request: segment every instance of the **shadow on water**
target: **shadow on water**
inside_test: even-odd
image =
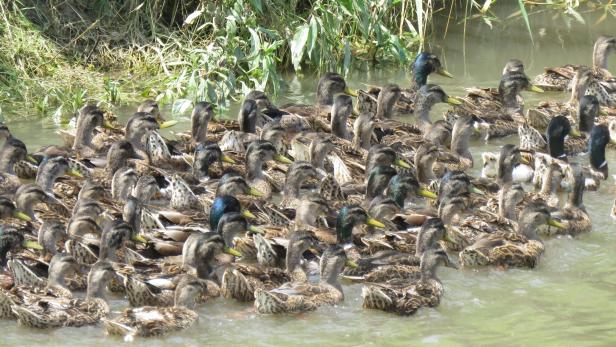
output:
[[[259,317],[250,311],[250,307],[219,300],[200,309],[201,318],[198,326],[186,332],[161,339],[137,340],[132,345],[150,347],[176,345],[303,345],[307,346],[378,345],[428,345],[451,346],[476,345],[564,345],[607,345],[616,339],[616,332],[612,325],[616,304],[616,238],[609,212],[614,194],[611,177],[600,191],[585,194],[585,202],[594,224],[593,232],[574,240],[563,238],[546,241],[546,253],[537,269],[501,271],[491,269],[454,271],[443,269],[439,274],[447,291],[439,307],[420,311],[416,316],[403,318],[361,309],[360,285],[345,285],[346,301],[339,306],[300,316]],[[455,79],[433,78],[431,82],[439,84],[451,95],[464,95],[464,86],[496,86],[502,67],[507,59],[515,57],[524,60],[529,76],[539,74],[544,67],[567,63],[590,64],[593,41],[599,34],[614,33],[613,20],[609,19],[598,26],[583,26],[574,22],[569,30],[562,19],[543,14],[531,17],[535,41],[533,48],[522,20],[507,21],[504,27],[491,29],[484,24],[468,26],[464,53],[462,25],[451,25],[446,38],[436,32],[432,48],[440,55]],[[89,346],[106,346],[122,340],[105,337],[100,328],[66,329],[39,332],[23,329],[10,322],[0,322],[1,335],[0,346],[44,344],[50,346],[80,345]],[[33,149],[44,144],[59,142],[52,128],[45,128],[40,120],[11,124],[11,129]],[[390,82],[408,85],[408,76],[404,70],[354,72],[348,80],[353,87],[360,88],[365,84],[382,84]],[[317,77],[294,78],[290,76],[288,93],[276,98],[277,103],[296,102],[313,103]],[[472,149],[475,157],[485,150],[495,151],[505,142],[517,142],[516,137],[488,143],[475,142]],[[566,99],[566,94],[546,93],[542,95],[525,94],[526,104],[531,105],[543,99]],[[180,117],[180,130],[188,129],[188,117]],[[446,108],[440,105],[432,114],[436,118]],[[607,160],[616,163],[616,153],[610,152]],[[235,104],[228,114],[233,118],[238,108]],[[612,58],[611,71],[616,71],[616,58]],[[122,302],[113,302],[117,311],[122,308]],[[130,110],[119,110],[125,118]],[[587,157],[578,157],[578,161],[587,162]],[[587,18],[587,23],[594,23],[594,18]]]

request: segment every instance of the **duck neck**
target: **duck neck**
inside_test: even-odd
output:
[[[300,175],[289,175],[286,180],[283,191],[286,199],[294,199],[299,198],[301,185],[305,178]]]
[[[17,158],[13,155],[11,155],[10,151],[1,151],[0,154],[0,172],[2,172],[13,175],[14,173],[14,166],[17,161]]]
[[[592,168],[600,172],[606,177],[608,173],[608,164],[605,155],[605,150],[606,144],[600,144],[595,146],[591,146],[590,153],[590,161]]]
[[[207,141],[207,131],[209,120],[208,118],[200,119],[197,116],[194,120],[193,118],[191,135],[192,135],[193,142],[197,143],[201,143]]]
[[[606,69],[608,68],[607,64],[608,49],[609,50],[607,45],[603,45],[598,43],[596,43],[593,50],[593,67],[596,68]]]
[[[324,168],[325,159],[331,150],[330,149],[325,147],[326,146],[321,147],[317,145],[315,145],[313,140],[313,142],[310,147],[310,151],[311,163],[316,169],[320,169],[323,170]]]
[[[303,253],[308,249],[301,244],[289,242],[289,247],[286,255],[285,262],[286,270],[289,275],[296,271],[301,269],[302,257]]]
[[[579,105],[580,98],[585,95],[586,91],[588,87],[588,83],[584,83],[580,81],[577,75],[576,75],[573,80],[573,86],[570,99],[569,100],[569,104],[574,105]]]
[[[473,158],[471,153],[469,149],[469,143],[471,135],[472,135],[473,127],[469,127],[462,124],[460,122],[456,122],[453,128],[452,134],[451,147],[452,151],[458,155],[471,161],[472,163]]]
[[[73,146],[73,149],[76,149],[84,147],[90,147],[92,142],[93,134],[95,127],[91,122],[86,122],[85,120],[81,122],[78,122],[77,127],[75,138]]]
[[[362,148],[367,150],[371,147],[371,143],[372,135],[374,127],[374,123],[369,113],[362,113],[356,120],[354,124],[354,145],[359,148]]]
[[[548,143],[548,147],[550,155],[554,158],[562,159],[566,157],[565,148],[565,140],[564,136],[557,135],[559,136],[551,135],[549,132],[547,137]]]
[[[91,274],[93,278],[87,278],[89,279],[88,283],[87,288],[86,298],[89,300],[94,299],[105,299],[105,291],[107,284],[108,280],[106,280],[100,276],[96,274]]]
[[[579,208],[585,210],[583,199],[583,195],[585,187],[584,184],[584,180],[583,176],[577,178],[576,176],[574,185],[573,190],[569,195],[568,200],[567,207],[572,207]]]
[[[67,289],[65,278],[67,274],[67,270],[61,271],[53,271],[51,268],[48,277],[48,286],[51,286],[63,288]]]
[[[429,156],[422,156],[416,164],[417,173],[417,177],[418,181],[424,184],[428,184],[428,183],[436,178],[433,171],[433,167],[437,158]]]
[[[349,115],[345,106],[343,109],[339,109],[334,105],[331,112],[332,112],[330,126],[331,124],[331,132],[336,136],[343,139],[348,139],[349,137],[347,127],[347,123]]]
[[[399,94],[389,95],[382,91],[378,96],[376,118],[379,119],[388,119],[392,117],[394,105],[399,98]]]
[[[341,294],[343,291],[340,281],[338,280],[339,274],[333,271],[326,271],[321,274],[321,280],[320,278],[321,283],[324,283],[330,286],[336,288]]]
[[[437,264],[433,261],[429,261],[431,260],[425,256],[423,256],[420,265],[420,280],[423,284],[432,280],[437,280],[436,273]]]
[[[415,91],[427,83],[428,74],[424,71],[421,69],[417,69],[419,70],[413,70],[413,71],[410,88],[411,90]]]
[[[263,167],[263,163],[260,159],[251,157],[249,156],[246,161],[246,176],[247,180],[252,180],[260,178],[263,176],[262,167]]]
[[[499,217],[506,218],[512,220],[517,220],[516,209],[516,204],[511,199],[507,199],[507,196],[511,189],[511,182],[503,186],[499,191],[498,199]]]

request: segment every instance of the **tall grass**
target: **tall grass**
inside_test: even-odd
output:
[[[335,71],[345,74],[357,66],[369,67],[389,65],[408,67],[415,53],[421,49],[431,31],[443,31],[431,26],[433,16],[442,15],[454,20],[464,17],[465,22],[479,18],[489,23],[497,19],[492,10],[496,0],[338,0],[124,0],[15,0],[0,2],[0,103],[16,115],[51,115],[61,123],[84,103],[97,102],[113,105],[144,97],[156,98],[162,103],[173,103],[175,112],[185,112],[196,100],[206,100],[218,104],[222,113],[230,100],[253,88],[277,93],[285,88],[282,73],[293,70],[297,73]],[[519,0],[521,16],[531,30],[533,11],[553,8],[572,18],[582,19],[578,12],[582,6],[601,8],[606,16],[615,14],[611,2],[600,4],[587,1],[582,5],[577,0],[553,0],[540,3]]]

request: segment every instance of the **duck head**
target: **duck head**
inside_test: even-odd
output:
[[[348,243],[352,242],[352,233],[354,228],[359,225],[364,224],[380,228],[384,228],[385,226],[382,222],[370,217],[364,209],[357,205],[351,205],[345,206],[339,211],[336,221],[336,231],[339,244],[340,243]]]
[[[335,95],[342,93],[348,94],[354,96],[356,95],[352,90],[348,88],[344,79],[340,74],[329,72],[327,72],[319,79],[317,87],[316,102],[317,106],[330,106],[333,104]]]
[[[372,201],[375,197],[380,196],[384,193],[390,182],[391,178],[397,175],[397,171],[390,166],[381,165],[377,165],[372,168],[368,178],[366,189],[366,193],[365,197],[367,201]]]
[[[513,170],[516,166],[520,164],[522,160],[519,149],[516,145],[510,144],[505,144],[501,149],[497,167],[497,176],[499,184],[507,184],[513,182]]]
[[[107,285],[115,276],[116,272],[112,266],[111,263],[105,260],[99,260],[92,266],[88,274],[87,281],[87,289],[86,298],[87,300],[98,299],[105,299],[105,289]]]
[[[146,139],[150,132],[158,130],[162,127],[161,126],[153,115],[143,112],[137,112],[130,117],[126,125],[125,132],[125,139],[131,143],[136,148],[140,150],[145,150]]]
[[[238,122],[240,126],[240,131],[247,133],[256,133],[256,128],[257,120],[259,113],[258,106],[256,101],[249,99],[245,99],[240,108],[238,116]]]
[[[235,196],[239,194],[252,195],[250,196],[260,197],[264,195],[256,189],[249,186],[244,178],[240,175],[236,173],[226,173],[219,180],[216,192],[216,196]]]
[[[28,215],[31,219],[35,219],[33,207],[39,203],[61,205],[61,203],[51,194],[43,190],[39,185],[33,183],[23,185],[16,191],[14,201],[18,210]]]
[[[299,198],[300,192],[301,187],[304,182],[309,179],[316,179],[318,175],[317,171],[310,163],[303,161],[296,161],[288,168],[285,180],[283,191],[286,199],[294,199]]]
[[[66,288],[65,277],[72,274],[79,272],[79,265],[73,256],[68,254],[60,253],[54,255],[51,260],[49,264],[48,279],[47,287],[57,287]]]
[[[525,192],[521,184],[512,184],[508,189],[504,189],[499,192],[499,216],[512,220],[517,220],[517,216],[516,207],[524,198]]]
[[[377,106],[376,119],[390,119],[393,115],[393,108],[396,102],[400,99],[401,93],[400,87],[396,84],[387,84],[382,87],[377,100]]]
[[[445,226],[443,222],[440,218],[428,218],[422,225],[419,232],[417,237],[416,248],[416,252],[415,254],[419,257],[427,251],[434,248],[439,247],[438,242],[446,238],[446,230]]]
[[[589,133],[594,125],[596,117],[599,115],[600,105],[598,99],[593,95],[585,95],[581,97],[580,102],[578,108],[578,127],[579,131],[585,133]]]
[[[79,112],[76,124],[76,133],[72,148],[76,150],[86,147],[90,147],[92,139],[94,136],[94,132],[97,127],[103,127],[112,128],[111,124],[105,121],[103,111],[96,106],[92,105],[88,105],[81,108]]]
[[[28,222],[32,220],[28,215],[18,210],[13,202],[8,198],[0,195],[0,219],[5,220],[8,218],[16,218]]]
[[[611,140],[609,131],[606,125],[601,124],[594,126],[590,133],[589,148],[590,157],[589,158],[592,169],[593,169],[603,174],[604,178],[602,179],[607,179],[608,173],[608,163],[605,156],[605,149],[607,145]]]
[[[117,170],[121,168],[126,166],[129,159],[135,159],[139,160],[143,159],[135,150],[134,146],[128,141],[124,140],[120,140],[114,143],[113,143],[108,152],[107,157],[107,163],[106,170],[109,176],[109,177],[113,177]]]
[[[246,152],[246,158],[247,178],[250,179],[261,176],[263,164],[268,161],[275,160],[282,163],[289,164],[293,162],[283,155],[278,153],[275,147],[271,142],[263,140],[257,140],[250,143]]]
[[[473,158],[469,148],[470,137],[475,133],[479,133],[484,129],[488,129],[488,123],[473,115],[461,115],[456,121],[453,127],[451,145],[451,150],[458,155],[469,160],[473,163]]]
[[[415,104],[415,112],[421,125],[425,128],[432,123],[430,119],[430,111],[435,104],[440,103],[447,103],[451,105],[460,105],[461,103],[459,100],[447,95],[440,86],[433,84],[426,84],[419,88],[416,95]]]
[[[540,200],[535,200],[527,204],[519,216],[518,223],[518,232],[526,237],[530,240],[539,240],[537,229],[544,226],[552,226],[558,228],[564,228],[563,224],[551,218],[550,212],[547,207],[544,201]]]
[[[434,174],[433,167],[438,157],[439,151],[437,146],[429,142],[425,142],[419,146],[415,153],[414,160],[416,168],[418,181],[423,184],[429,184],[432,180],[436,179]]]
[[[9,129],[4,123],[0,122],[0,139],[4,140],[8,139],[12,137],[11,133]]]
[[[340,138],[344,139],[348,139],[349,137],[347,129],[347,121],[349,117],[353,111],[353,104],[352,97],[348,95],[344,94],[340,94],[335,97],[331,110],[331,122],[330,122],[332,134]]]
[[[248,231],[255,233],[262,233],[261,230],[253,226],[249,225],[247,220],[245,216],[240,212],[226,212],[219,220],[217,227],[217,233],[222,236],[224,240],[226,245],[230,247],[233,245],[233,240],[236,236],[245,234]]]
[[[586,91],[590,85],[594,80],[591,69],[586,68],[581,68],[577,70],[575,75],[571,83],[573,86],[569,103],[571,105],[578,105],[581,97],[585,95]]]
[[[437,198],[436,194],[420,187],[419,183],[416,177],[410,173],[398,173],[390,179],[388,188],[387,189],[387,194],[396,204],[400,208],[405,208],[405,200],[414,198],[414,196],[418,196],[433,199]]]
[[[608,36],[602,35],[596,41],[593,50],[593,67],[598,68],[607,69],[607,58],[610,53],[616,51],[616,38],[612,36]]]
[[[499,94],[501,98],[501,101],[509,113],[522,113],[522,107],[518,102],[517,98],[521,91],[526,90],[536,92],[543,92],[543,90],[533,85],[528,77],[524,72],[523,67],[519,61],[511,61],[507,63],[499,84]]]
[[[415,59],[412,65],[413,77],[411,88],[415,90],[423,86],[427,83],[428,76],[432,73],[436,73],[446,77],[453,78],[453,76],[443,68],[439,58],[434,54],[427,52],[421,52]]]
[[[57,252],[57,241],[61,236],[66,235],[66,226],[60,220],[56,219],[49,219],[44,221],[38,231],[38,242],[43,248],[43,256],[48,254],[55,255]]]
[[[130,225],[122,220],[116,220],[104,230],[101,236],[99,255],[99,260],[107,260],[114,261],[116,257],[116,250],[123,246],[125,241],[132,240],[146,242],[138,235],[138,231],[133,231]]]
[[[35,182],[47,192],[52,193],[53,191],[53,186],[57,178],[64,175],[68,175],[81,178],[85,177],[80,172],[72,168],[68,160],[63,157],[56,157],[52,158],[46,158],[41,164],[38,170]]]
[[[295,219],[296,225],[305,225],[315,227],[317,226],[317,218],[331,214],[332,210],[325,199],[323,199],[320,195],[314,194],[307,194],[302,197],[296,210]]]
[[[17,251],[23,248],[42,249],[41,245],[36,242],[25,239],[24,235],[15,229],[10,227],[0,227],[0,267],[5,267],[7,260],[7,255],[9,251]]]
[[[205,282],[193,276],[184,274],[186,275],[182,275],[175,289],[174,296],[174,307],[184,307],[189,309],[193,309],[196,306],[197,300],[202,294],[206,288]]]
[[[191,136],[193,143],[201,143],[207,141],[207,129],[209,122],[212,118],[214,113],[214,106],[207,102],[202,101],[197,103],[196,103],[191,115]]]
[[[209,170],[212,165],[217,163],[226,162],[232,164],[236,162],[231,158],[222,152],[217,143],[213,142],[206,142],[204,143],[200,143],[196,146],[194,154],[193,175],[200,180],[209,177]]]
[[[570,134],[572,130],[571,125],[567,117],[560,115],[552,118],[549,123],[546,131],[546,135],[548,147],[549,154],[554,158],[566,160],[567,155],[565,151],[565,138]]]
[[[397,153],[390,147],[386,145],[381,144],[377,144],[372,146],[368,152],[366,162],[366,177],[368,177],[372,171],[373,168],[378,165],[389,166],[395,165],[402,168],[407,169],[411,168],[410,164],[403,159],[398,157]]]
[[[318,136],[312,140],[309,148],[311,164],[317,169],[324,169],[325,158],[333,151],[335,147],[332,139],[328,136]]]
[[[221,219],[226,213],[233,212],[238,212],[242,214],[245,218],[255,218],[255,216],[247,210],[243,210],[240,204],[239,200],[232,196],[228,195],[218,195],[214,200],[211,207],[209,216],[210,228],[213,231],[218,229],[218,226]]]
[[[14,174],[14,165],[18,162],[27,159],[27,150],[25,144],[20,140],[13,137],[8,137],[0,150],[0,172],[2,172],[10,174]]]
[[[301,266],[301,262],[303,253],[307,251],[308,249],[316,246],[318,242],[311,233],[303,230],[295,230],[291,235],[289,241],[286,255],[285,262],[287,273],[291,274]]]

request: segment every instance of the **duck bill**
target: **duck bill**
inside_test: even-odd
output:
[[[252,233],[264,235],[265,233],[266,232],[262,229],[252,225],[251,225],[249,226],[248,226],[247,230]]]
[[[115,130],[115,128],[111,123],[109,120],[104,120],[103,124],[103,128],[108,129]]]
[[[160,122],[159,128],[162,129],[168,128],[173,126],[179,123],[178,122],[177,120],[168,120],[170,121],[165,121],[161,123]]]
[[[284,164],[292,164],[293,162],[292,160],[281,154],[277,154],[274,156],[274,160]]]
[[[348,259],[346,262],[346,266],[354,269],[358,267],[358,264],[352,260]]]
[[[24,213],[19,211],[15,211],[13,214],[13,217],[19,219],[23,221],[30,222],[32,221],[31,217]]]
[[[356,97],[358,95],[356,91],[351,88],[347,86],[345,89],[344,93],[349,95],[352,96]]]
[[[231,164],[236,164],[236,161],[232,158],[225,154],[222,154],[221,159],[224,162]]]
[[[246,218],[255,219],[257,218],[253,213],[248,210],[242,209],[241,214],[242,216]]]
[[[70,176],[80,178],[84,178],[83,174],[80,172],[74,169],[71,169],[66,173]]]
[[[447,103],[451,105],[460,105],[463,103],[458,99],[453,97],[449,97],[449,95],[446,100],[446,104]]]
[[[520,157],[520,163],[525,165],[529,165],[530,163],[528,159],[524,157]]]
[[[470,185],[469,190],[469,192],[480,195],[485,195],[485,192],[479,189],[473,185]]]
[[[411,165],[409,163],[402,159],[398,158],[397,157],[394,163],[397,166],[407,169],[411,169]]]
[[[368,218],[366,222],[366,224],[374,227],[381,228],[385,228],[385,224],[373,218]]]
[[[24,240],[21,245],[25,248],[40,250],[42,250],[44,249],[42,245],[35,241],[28,240]]]
[[[437,199],[438,197],[439,196],[435,193],[423,188],[420,188],[419,190],[418,188],[417,195],[419,195],[419,196],[431,199]]]
[[[551,226],[561,229],[565,229],[566,227],[565,225],[560,222],[550,218],[547,223],[550,227]]]
[[[529,91],[537,93],[544,93],[544,90],[541,88],[535,85],[531,85],[529,88]]]
[[[246,191],[245,193],[248,195],[256,197],[262,197],[265,195],[257,189],[253,187],[249,187]]]
[[[30,162],[34,164],[38,164],[38,161],[32,156],[28,154],[26,157],[26,159],[29,163]]]
[[[570,135],[574,137],[578,138],[582,136],[581,132],[576,128],[572,128],[570,131]]]
[[[131,236],[131,239],[132,241],[144,244],[148,243],[147,242],[147,241],[144,237],[139,234],[135,234]]]
[[[242,255],[239,251],[234,248],[225,246],[223,249],[223,252],[234,256],[237,257],[242,257]]]
[[[457,244],[457,241],[446,231],[443,237],[443,240],[453,244]]]
[[[454,76],[445,69],[441,67],[435,72],[438,74],[442,76],[450,78],[454,78]]]

